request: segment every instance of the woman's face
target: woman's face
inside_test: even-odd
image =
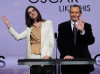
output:
[[[34,20],[36,20],[36,19],[38,15],[38,14],[34,8],[29,8],[28,11],[29,17]]]

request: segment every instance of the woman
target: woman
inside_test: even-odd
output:
[[[4,22],[7,26],[10,33],[18,40],[22,39],[26,37],[27,37],[27,45],[26,58],[29,59],[48,59],[53,58],[53,54],[54,40],[54,33],[52,23],[50,20],[46,20],[42,19],[41,15],[37,9],[38,8],[33,7],[35,6],[30,6],[28,7],[27,7],[25,15],[26,19],[26,22],[27,26],[25,31],[20,34],[19,34],[12,28],[8,19],[6,18],[4,17],[6,16],[2,16]],[[36,74],[38,74],[36,73],[40,71],[35,70]],[[40,74],[42,74],[42,72],[38,73]],[[33,70],[33,67],[31,67],[32,68]],[[36,67],[34,68],[35,69],[36,69]],[[32,71],[31,72],[32,74]]]

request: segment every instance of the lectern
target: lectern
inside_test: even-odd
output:
[[[81,58],[81,59],[80,58],[74,59],[73,60],[65,60],[65,59],[48,59],[48,60],[46,59],[44,60],[44,59],[20,59],[18,60],[18,65],[55,65],[58,64],[58,65],[89,65],[89,64],[93,64],[97,62],[94,59],[84,59],[84,58]],[[57,70],[58,72],[56,72],[56,74],[58,73],[58,74],[60,74],[60,70]],[[60,69],[59,67],[58,69]],[[54,74],[55,74],[55,71]],[[60,66],[59,66],[60,67]]]

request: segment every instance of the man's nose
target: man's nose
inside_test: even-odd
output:
[[[77,14],[73,13],[73,17],[74,16]]]

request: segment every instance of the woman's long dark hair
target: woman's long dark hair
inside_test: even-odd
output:
[[[28,11],[29,8],[33,8],[35,11],[36,9],[37,15],[38,13],[36,21],[38,22],[42,21],[43,22],[46,20],[42,19],[41,15],[37,8],[33,6],[28,6],[26,9],[25,15],[26,23],[27,27],[31,27],[33,25],[34,21],[34,20],[30,18]]]

